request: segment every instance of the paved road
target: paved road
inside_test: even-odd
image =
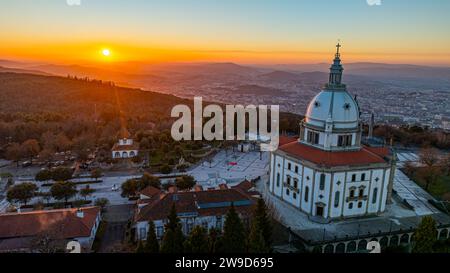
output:
[[[107,225],[106,230],[99,248],[99,253],[106,253],[111,252],[111,249],[118,245],[122,244],[124,242],[125,238],[126,227],[128,222],[131,218],[133,214],[134,205],[116,205],[114,206],[108,206],[103,216],[103,220],[105,221]]]

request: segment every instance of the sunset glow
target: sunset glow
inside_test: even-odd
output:
[[[109,49],[103,49],[102,52],[103,56],[108,57],[112,54],[111,53]]]
[[[82,62],[86,63],[104,61],[114,62],[133,61],[158,62],[202,62],[207,61],[247,63],[313,63],[329,61],[328,50],[339,38],[343,42],[347,62],[376,62],[450,65],[450,37],[448,33],[449,19],[446,12],[450,7],[450,1],[386,1],[380,6],[368,6],[365,0],[325,1],[214,1],[181,0],[153,1],[103,1],[97,0],[85,1],[79,6],[69,6],[63,1],[42,1],[8,0],[2,2],[0,12],[0,31],[2,38],[0,58],[22,60],[54,61],[66,63]],[[331,28],[326,18],[334,18],[336,13],[344,15]],[[413,17],[416,23],[414,29],[409,25]],[[114,51],[104,45],[114,46]],[[99,47],[102,57],[98,56]]]

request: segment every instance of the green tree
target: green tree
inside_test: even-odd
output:
[[[180,221],[177,215],[175,204],[173,204],[169,213],[168,218],[168,222],[165,227],[166,231],[163,238],[161,246],[161,253],[183,253],[184,238],[181,227]]]
[[[201,226],[198,226],[194,227],[189,236],[185,242],[185,253],[201,254],[208,253],[209,251],[209,247],[208,234],[206,229]]]
[[[128,197],[136,195],[138,185],[138,181],[135,179],[129,179],[126,181],[121,185],[122,193],[121,192],[122,197]]]
[[[140,184],[138,186],[138,190],[141,190],[149,186],[151,186],[160,189],[161,187],[161,183],[159,178],[150,174],[150,173],[145,172],[142,176],[140,180]]]
[[[102,211],[109,203],[109,200],[106,198],[98,198],[97,200],[96,198],[95,205],[96,206],[97,206],[101,207]]]
[[[80,191],[80,195],[86,200],[87,200],[87,197],[91,195],[95,192],[95,190],[89,187],[91,186],[87,185],[86,186],[86,187],[81,189]]]
[[[95,181],[97,181],[99,177],[100,178],[102,175],[102,173],[101,169],[97,168],[95,170],[94,168],[91,172],[91,177],[95,179]]]
[[[7,200],[10,202],[18,202],[22,203],[26,205],[30,199],[34,197],[37,190],[38,189],[36,185],[32,183],[23,183],[21,184],[15,185],[9,188],[7,192]]]
[[[35,177],[35,180],[40,181],[47,181],[51,179],[52,179],[52,172],[49,170],[48,170],[44,169],[46,170],[42,170],[37,173]]]
[[[218,249],[219,251],[221,248],[221,240],[220,235],[221,237],[221,231],[215,228],[211,228],[209,231],[208,242],[208,249],[210,253],[216,253]]]
[[[173,170],[172,169],[169,165],[165,164],[166,165],[161,166],[160,171],[163,174],[171,174],[169,173]]]
[[[24,157],[28,157],[30,158],[30,162],[32,162],[33,157],[38,155],[40,151],[40,147],[38,141],[34,139],[28,139],[22,143],[20,148],[22,153]]]
[[[258,227],[257,223],[254,221],[252,224],[248,240],[248,251],[251,253],[265,253],[269,252],[264,239],[262,230]]]
[[[73,174],[73,170],[69,168],[61,167],[57,167],[59,168],[55,168],[52,172],[52,179],[55,181],[66,181],[71,179]]]
[[[140,239],[137,246],[137,247],[135,251],[137,253],[143,253],[145,252],[144,245]]]
[[[149,223],[149,230],[148,230],[146,242],[145,247],[145,252],[148,253],[158,253],[159,251],[159,243],[156,236],[155,230],[155,226],[153,222],[153,221],[150,220]]]
[[[14,162],[16,162],[16,166],[19,166],[19,162],[22,157],[22,153],[20,144],[16,143],[12,143],[7,147],[5,155],[6,159],[11,160]]]
[[[54,199],[59,200],[64,200],[66,205],[68,201],[68,200],[74,196],[75,196],[77,192],[75,184],[71,182],[67,181],[59,181],[55,183],[54,183],[50,189],[51,194]]]
[[[269,217],[267,207],[263,199],[258,199],[256,208],[253,215],[250,237],[251,237],[249,243],[249,247],[252,248],[252,242],[256,243],[253,247],[259,248],[260,241],[258,243],[259,237],[260,232],[263,240],[262,245],[263,243],[263,252],[269,252],[272,244],[272,226],[271,221]],[[261,251],[261,249],[250,249],[250,251]]]
[[[224,231],[223,236],[221,242],[222,246],[221,248],[221,252],[228,253],[244,253],[246,248],[245,243],[246,242],[244,226],[243,226],[242,222],[233,205],[232,205],[227,213],[224,227]]]
[[[194,177],[189,175],[184,175],[182,176],[177,178],[176,181],[176,185],[178,189],[183,190],[188,190],[194,187],[196,183],[196,181]]]
[[[434,245],[437,241],[437,235],[438,233],[435,220],[430,216],[426,216],[422,218],[421,222],[418,227],[414,234],[414,242],[412,252],[415,253],[432,253]]]

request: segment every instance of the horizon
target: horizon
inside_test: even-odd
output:
[[[265,1],[256,3],[252,1],[210,1],[193,0],[185,1],[173,0],[161,2],[153,1],[115,1],[83,0],[80,5],[69,6],[65,0],[15,1],[6,0],[0,13],[0,30],[5,38],[0,47],[0,59],[63,64],[91,64],[95,66],[139,61],[147,64],[170,63],[222,63],[227,62],[250,65],[305,64],[329,63],[335,44],[341,40],[344,63],[370,62],[375,63],[425,65],[430,66],[450,66],[450,40],[447,29],[450,19],[446,18],[445,6],[450,7],[450,2],[438,0],[430,1],[384,1],[378,6],[369,6],[365,0],[327,1]],[[415,21],[414,29],[409,22],[413,16]],[[101,53],[106,50],[111,53],[106,56]],[[336,14],[340,15],[336,24]]]

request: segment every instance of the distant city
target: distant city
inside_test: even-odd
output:
[[[131,65],[126,63],[111,65],[108,69],[75,65],[31,64],[0,60],[0,72],[12,71],[36,74],[85,77],[113,81],[118,85],[126,86],[175,95],[184,98],[191,99],[195,96],[203,96],[204,100],[224,103],[261,104],[279,104],[282,111],[303,115],[308,103],[324,85],[328,78],[327,72],[329,68],[329,64],[295,65],[272,65],[264,66],[240,65],[232,63],[174,63],[155,65],[143,63],[133,63],[133,70],[128,69]],[[385,123],[393,126],[412,125],[450,130],[450,68],[412,65],[400,65],[369,63],[351,63],[346,65],[344,80],[349,86],[349,92],[354,95],[363,110],[361,118],[365,122],[374,113],[376,123]]]

